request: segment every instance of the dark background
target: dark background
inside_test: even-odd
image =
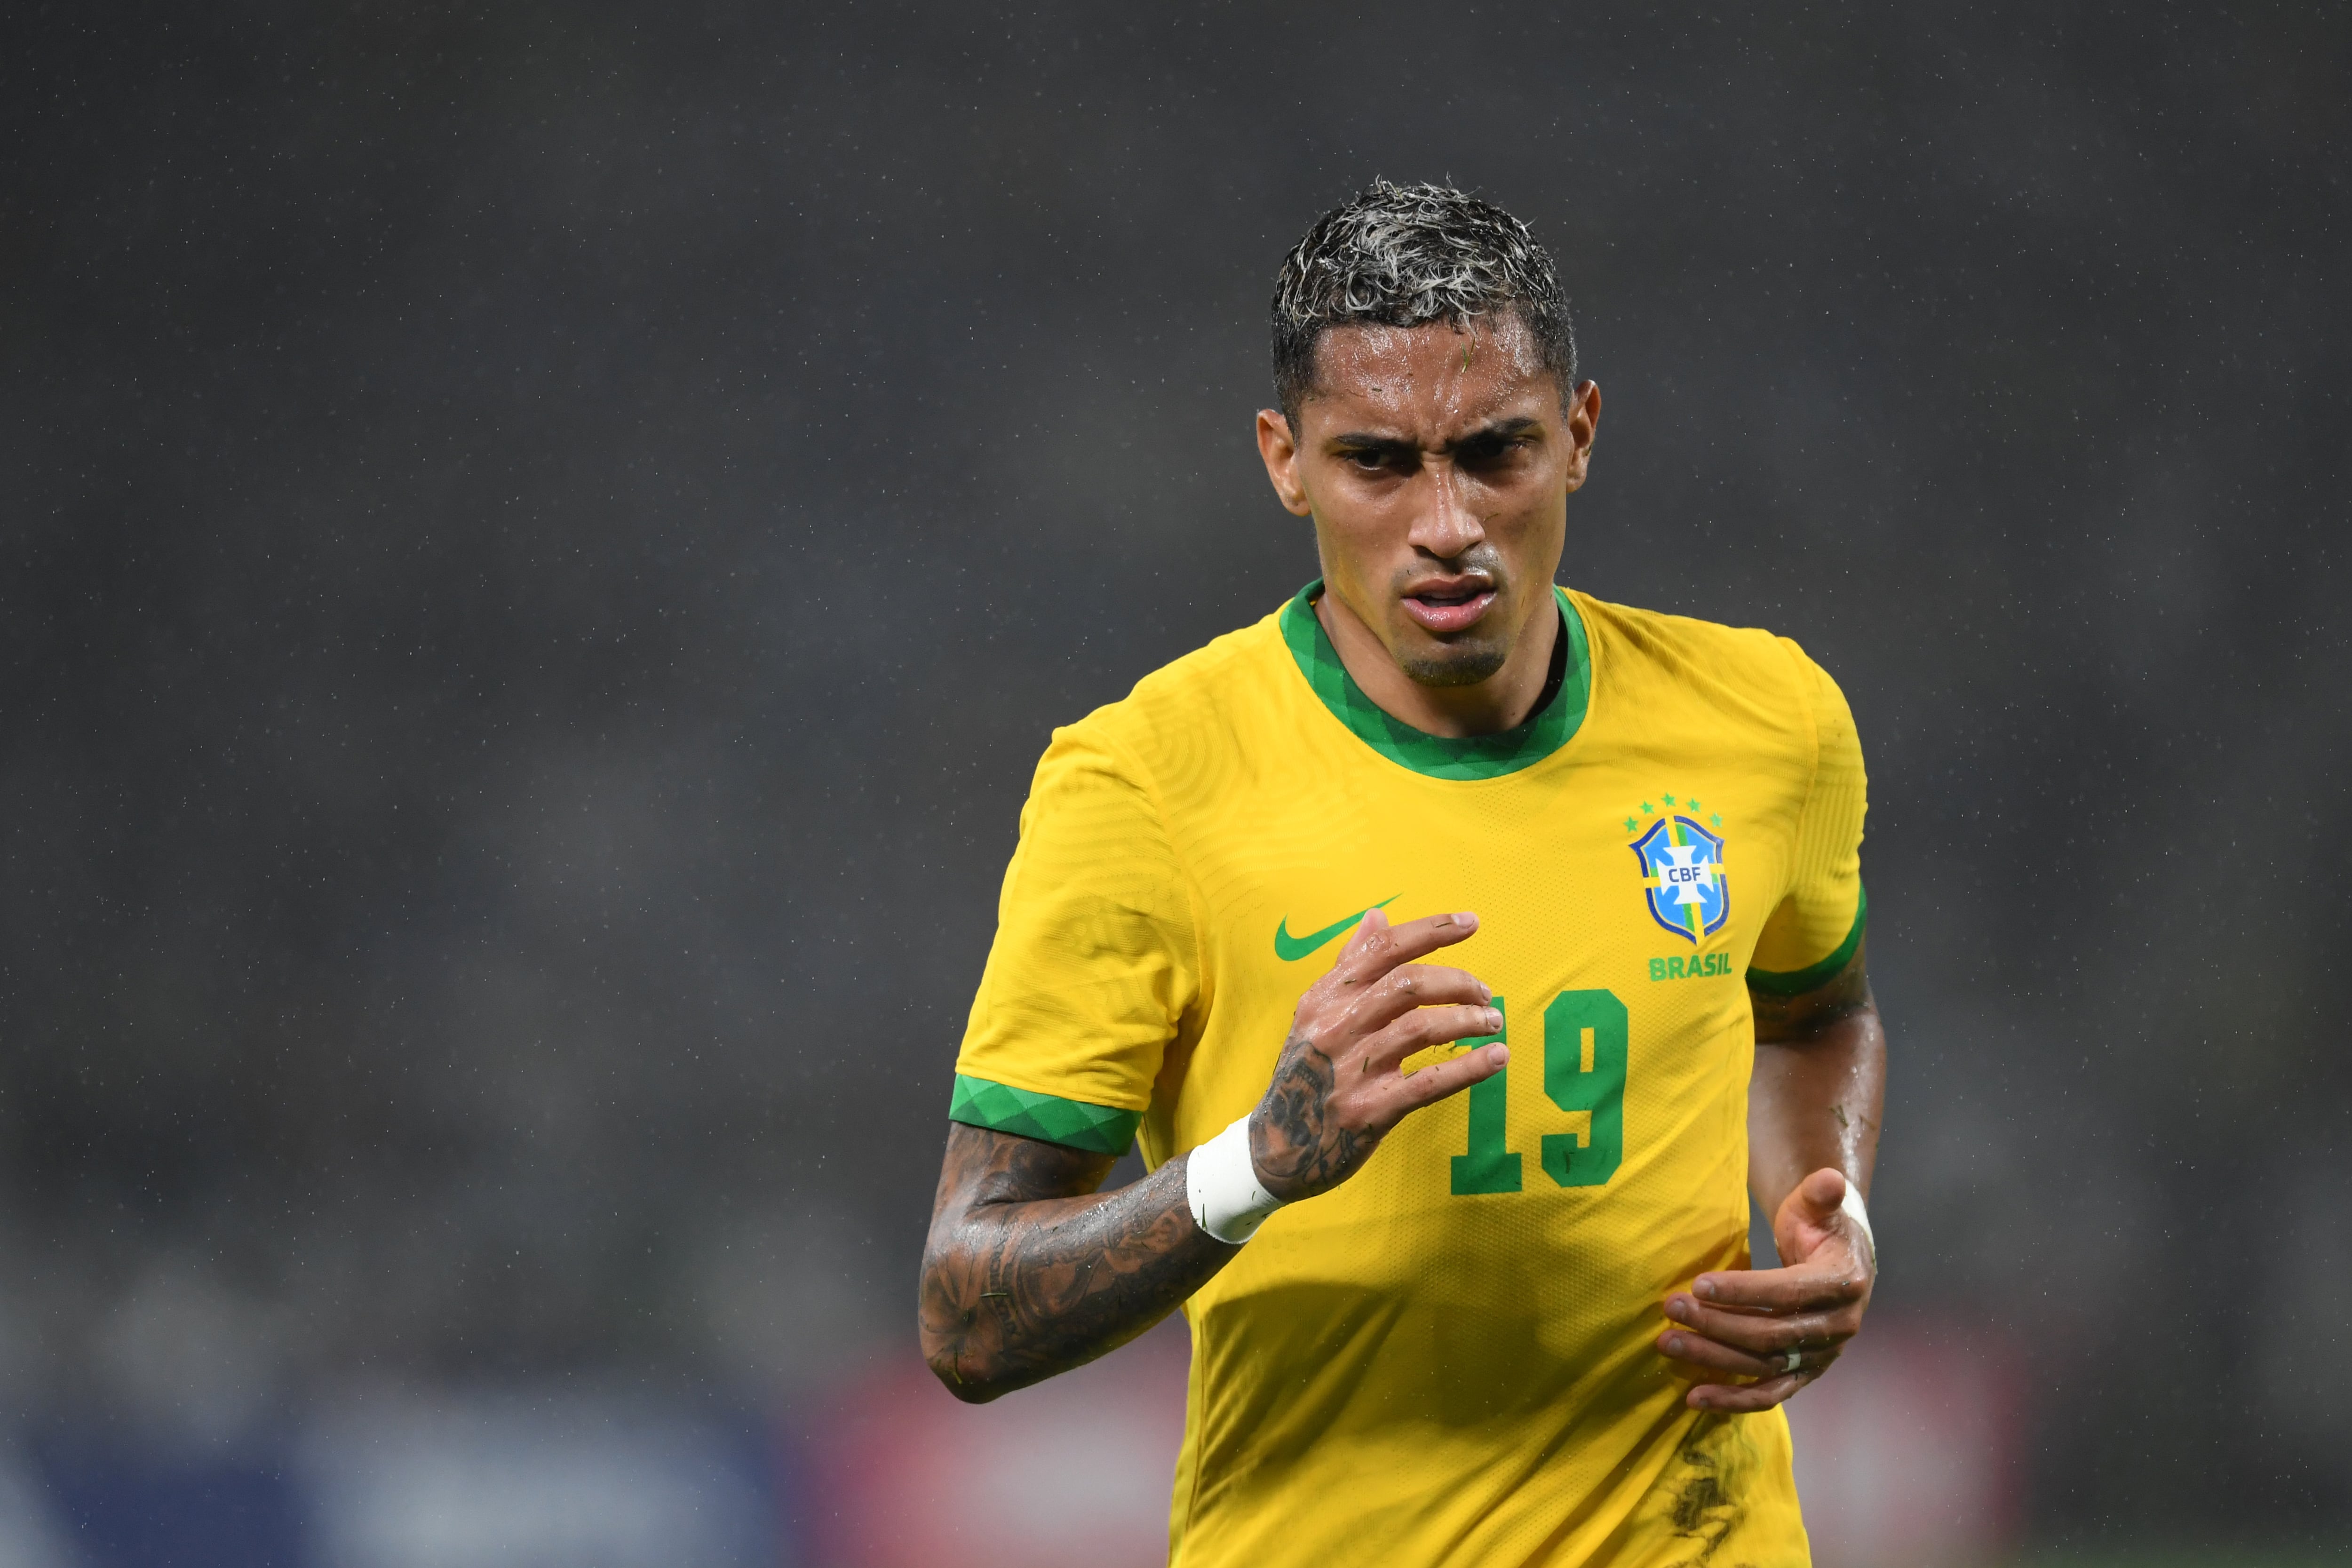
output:
[[[1049,732],[1311,576],[1310,536],[1269,497],[1247,431],[1268,390],[1263,310],[1280,254],[1318,213],[1373,177],[1451,179],[1510,205],[1556,250],[1607,411],[1563,575],[1601,596],[1793,634],[1846,686],[1872,762],[1873,963],[1896,1050],[1876,1213],[1890,1258],[1881,1308],[2009,1341],[2025,1359],[2032,1426],[2018,1479],[2042,1535],[2339,1535],[2352,1520],[2352,1077],[2329,1002],[2347,984],[2346,228],[2352,8],[2039,5],[1739,9],[1120,8],[14,7],[0,58],[0,1387],[18,1418],[205,1434],[267,1419],[332,1380],[568,1373],[782,1389],[904,1343],[956,1043],[1029,770]]]

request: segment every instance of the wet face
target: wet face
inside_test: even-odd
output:
[[[1524,324],[1508,313],[1459,331],[1443,322],[1413,328],[1349,326],[1328,331],[1318,342],[1318,389],[1301,405],[1296,431],[1277,411],[1260,414],[1259,444],[1278,495],[1292,512],[1313,517],[1328,594],[1366,626],[1411,681],[1428,689],[1475,687],[1501,671],[1539,613],[1550,613],[1551,584],[1564,544],[1566,496],[1583,483],[1601,399],[1589,381],[1564,398]]]

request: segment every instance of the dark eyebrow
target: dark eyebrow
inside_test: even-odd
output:
[[[1346,432],[1328,437],[1329,447],[1360,450],[1393,450],[1414,449],[1414,443],[1399,437],[1377,435],[1370,432]]]
[[[1453,453],[1474,447],[1490,446],[1543,427],[1542,419],[1522,416],[1502,420],[1476,428],[1442,449]],[[1328,438],[1330,449],[1366,451],[1398,451],[1417,449],[1413,442],[1399,437],[1360,431],[1341,433]]]
[[[1448,450],[1456,452],[1470,447],[1493,445],[1529,432],[1541,430],[1544,422],[1533,416],[1516,416],[1482,426],[1449,446]]]

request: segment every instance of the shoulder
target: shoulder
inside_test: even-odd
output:
[[[1644,702],[1672,698],[1714,707],[1779,725],[1811,730],[1826,675],[1793,640],[1761,628],[1741,627],[1605,602],[1570,589],[1570,595],[1585,622],[1597,684],[1605,684],[1616,697]]]
[[[1299,684],[1276,617],[1272,613],[1253,625],[1224,635],[1144,677],[1126,696],[1055,731],[1049,762],[1059,752],[1093,754],[1134,774],[1139,783],[1168,779],[1243,742],[1245,732],[1267,721],[1291,695],[1286,684]]]

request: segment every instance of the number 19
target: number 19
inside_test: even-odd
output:
[[[1570,1120],[1571,1131],[1542,1135],[1539,1158],[1547,1173],[1561,1187],[1603,1186],[1622,1163],[1623,1101],[1630,1032],[1627,1008],[1610,990],[1564,990],[1543,1008],[1542,1049],[1545,1093]],[[1521,1155],[1508,1147],[1507,1130],[1508,1066],[1468,1090],[1468,1152],[1452,1157],[1452,1192],[1456,1194],[1509,1193],[1522,1191]],[[1461,1042],[1465,1047],[1509,1038],[1505,999],[1497,995],[1490,1004],[1507,1018],[1502,1031]]]

